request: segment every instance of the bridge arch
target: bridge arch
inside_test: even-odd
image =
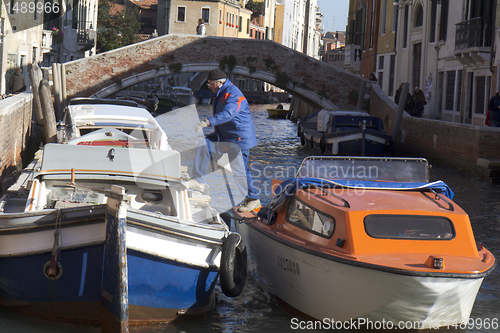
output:
[[[273,41],[189,35],[167,35],[89,57],[62,64],[65,75],[67,98],[92,96],[99,97],[106,97],[131,85],[158,77],[179,73],[208,71],[220,65],[225,66],[226,72],[257,79],[270,83],[289,92],[316,108],[332,109],[355,109],[356,102],[349,99],[350,92],[358,92],[361,82],[366,80],[336,67],[316,60]]]
[[[92,95],[91,97],[102,98],[106,98],[119,91],[127,88],[139,83],[148,81],[158,77],[166,76],[178,73],[207,72],[214,68],[218,68],[219,64],[217,63],[212,63],[210,64],[188,64],[183,66],[181,70],[175,72],[175,73],[166,67],[161,68],[157,70],[151,70],[147,72],[137,74],[133,76],[125,78],[118,83],[114,83],[100,90]],[[338,107],[328,100],[310,90],[299,87],[291,87],[287,89],[289,93],[296,95],[317,107],[320,107],[326,109],[337,109]],[[267,82],[277,86],[277,82],[276,76],[266,72],[258,71],[251,73],[248,68],[240,66],[235,66],[231,73]]]

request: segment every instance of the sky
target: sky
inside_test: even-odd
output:
[[[319,6],[323,15],[323,32],[331,31],[333,32],[337,31],[345,31],[346,29],[348,12],[349,4],[349,0],[317,0]]]

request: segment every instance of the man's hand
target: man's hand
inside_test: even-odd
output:
[[[203,119],[202,121],[197,124],[196,124],[195,128],[195,132],[201,132],[203,128],[210,126],[210,123],[208,119]]]

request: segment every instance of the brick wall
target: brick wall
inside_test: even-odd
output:
[[[398,156],[404,156],[423,157],[434,163],[438,163],[458,171],[472,174],[476,166],[478,158],[490,159],[495,158],[500,158],[500,128],[483,127],[422,118],[416,118],[404,113],[396,141],[396,151]],[[379,86],[374,83],[370,99],[370,114],[382,117],[386,129],[391,134],[396,113],[397,105],[383,93]]]
[[[23,159],[29,159],[28,154],[32,153],[37,147],[37,139],[38,137],[36,127],[32,125],[33,103],[33,98],[31,92],[26,92],[1,100],[0,101],[0,181],[14,170],[23,167]]]

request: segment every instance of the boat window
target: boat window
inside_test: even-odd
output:
[[[294,197],[289,204],[286,218],[288,222],[301,228],[326,238],[330,238],[334,232],[335,226],[335,221],[333,217],[324,214],[306,205],[298,199]]]
[[[453,224],[448,218],[437,216],[423,216],[401,215],[367,215],[364,220],[365,230],[368,235],[375,238],[396,239],[434,240],[449,240],[455,238],[455,232]]]

